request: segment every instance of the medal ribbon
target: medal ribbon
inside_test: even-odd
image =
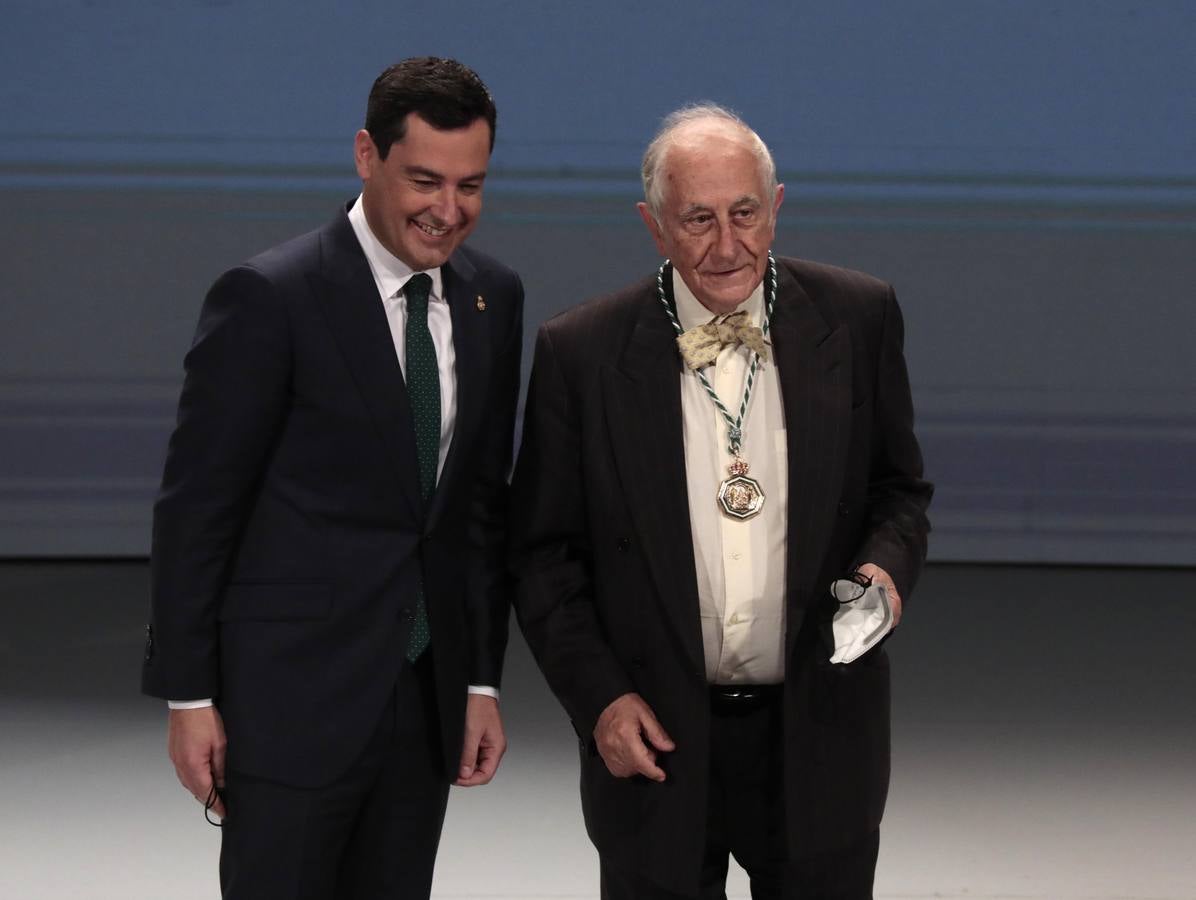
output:
[[[728,428],[728,449],[733,457],[739,458],[743,436],[742,426],[748,407],[761,354],[753,349],[752,360],[745,379],[745,387],[737,418],[732,420],[730,412],[714,390],[704,372],[700,370],[694,371],[706,392],[723,418]],[[775,260],[769,250],[765,289],[766,304],[761,330],[764,337],[768,335],[776,294],[776,273]],[[678,336],[684,333],[672,306],[668,301],[664,285],[664,274],[671,265],[671,261],[666,259],[659,268],[657,275],[658,296]]]

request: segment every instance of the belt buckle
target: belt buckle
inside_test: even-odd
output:
[[[758,685],[712,685],[710,691],[712,706],[721,711],[728,713],[747,713],[763,707],[771,696],[770,686]]]

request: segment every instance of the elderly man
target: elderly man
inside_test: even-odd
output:
[[[722,108],[702,105],[671,114],[644,154],[642,217],[665,262],[655,276],[557,316],[539,331],[521,451],[513,486],[512,561],[519,580],[515,603],[524,634],[580,737],[582,802],[588,831],[600,854],[603,898],[723,898],[729,853],[749,872],[754,898],[870,898],[889,769],[889,670],[880,646],[849,663],[832,662],[832,583],[848,574],[884,587],[895,619],[913,589],[925,556],[931,486],[923,479],[902,345],[903,322],[891,287],[867,275],[769,253],[784,192],[767,147],[739,118]]]
[[[453,59],[417,58],[396,63],[376,78],[353,150],[363,192],[322,228],[267,251],[218,278],[203,305],[154,517],[152,612],[144,656],[143,690],[170,701],[169,752],[182,785],[223,819],[220,875],[225,899],[427,898],[450,782],[470,787],[491,780],[506,746],[497,697],[510,613],[504,547],[508,472],[520,370],[522,286],[514,271],[463,244],[477,222],[497,120],[493,99],[476,73]]]

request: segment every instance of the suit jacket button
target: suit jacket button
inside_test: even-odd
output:
[[[847,516],[850,512],[850,507],[846,503],[840,502],[837,509],[839,516]]]
[[[627,537],[623,537],[618,540],[617,545],[618,552],[627,552],[630,547],[630,541]]]
[[[408,607],[402,610],[400,614],[400,620],[405,624],[412,622],[414,618],[414,612]]]

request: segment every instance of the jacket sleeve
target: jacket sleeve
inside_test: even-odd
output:
[[[903,352],[904,320],[891,287],[885,300],[876,372],[874,417],[867,499],[868,512],[864,538],[855,557],[856,566],[870,562],[887,570],[904,600],[909,597],[916,583],[926,556],[930,525],[925,513],[933,493],[933,486],[923,479],[922,455],[913,430],[914,416],[909,381]]]
[[[511,562],[517,581],[515,606],[520,626],[549,684],[570,717],[580,737],[589,738],[604,707],[618,697],[636,689],[607,642],[595,605],[584,474],[582,468],[584,440],[576,401],[572,394],[548,325],[538,333],[525,417],[523,437],[513,483],[513,513],[511,521]]]
[[[244,266],[231,270],[217,280],[205,298],[193,344],[185,359],[185,375],[175,428],[169,443],[161,488],[154,509],[151,560],[151,616],[143,668],[142,691],[162,698],[184,700],[218,696],[220,683],[218,614],[221,595],[257,484],[286,411],[291,360],[286,310],[269,282],[258,270]]]
[[[515,275],[512,296],[513,309],[490,375],[493,380],[489,392],[492,399],[482,431],[483,446],[477,458],[483,463],[476,479],[470,513],[469,534],[472,553],[467,591],[470,643],[469,684],[499,688],[510,619],[510,579],[506,565],[508,502],[514,426],[521,377],[523,286]]]

